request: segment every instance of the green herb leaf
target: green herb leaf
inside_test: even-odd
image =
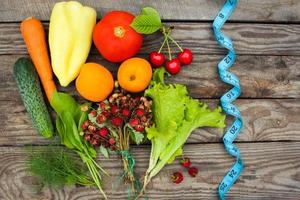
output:
[[[161,20],[158,12],[153,8],[149,7],[145,7],[144,9],[143,7],[141,14],[135,17],[132,23],[131,22],[131,27],[137,32],[143,34],[151,34],[159,30],[162,26]]]
[[[83,185],[94,185],[92,178],[86,175],[87,170],[82,163],[78,162],[78,157],[66,151],[64,148],[52,146],[51,145],[38,148],[32,148],[28,149],[28,155],[26,161],[27,170],[30,174],[38,179],[38,181],[44,185],[50,186],[56,188],[60,188],[66,185],[78,184]]]
[[[139,132],[138,132],[128,124],[125,126],[127,127],[130,134],[130,138],[138,145],[142,143],[143,142],[145,137],[143,133]]]
[[[103,146],[101,144],[100,149],[100,151],[103,155],[105,158],[109,158],[109,153],[107,149]]]
[[[77,116],[80,109],[79,105],[77,103],[74,98],[69,95],[65,93],[58,92],[54,92],[50,103],[52,107],[56,112],[56,113],[60,114],[65,111],[72,112],[70,113],[74,116]]]

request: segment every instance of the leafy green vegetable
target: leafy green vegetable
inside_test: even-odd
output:
[[[128,124],[126,127],[126,129],[127,127],[130,135],[130,138],[138,145],[142,143],[143,142],[145,138],[143,133],[137,131]]]
[[[26,162],[27,168],[30,174],[38,178],[38,179],[41,184],[57,188],[61,188],[65,185],[79,184],[82,185],[94,185],[94,184],[90,176],[85,175],[87,169],[79,163],[77,159],[72,156],[64,149],[60,147],[49,146],[45,146],[36,150],[30,149]]]
[[[79,133],[82,131],[80,125],[86,120],[88,116],[89,104],[85,104],[81,106],[70,96],[68,94],[57,92],[55,92],[52,97],[50,104],[56,112],[56,124],[58,135],[60,136],[62,144],[71,149],[75,150],[82,160],[86,165],[93,179],[95,184],[106,199],[107,198],[102,188],[102,181],[99,171],[100,169],[103,173],[107,174],[96,162],[94,159],[96,156],[96,152],[94,148],[81,137]]]
[[[145,7],[144,9],[143,7],[141,14],[135,17],[132,23],[131,22],[131,27],[137,32],[143,34],[151,34],[159,30],[162,26],[161,20],[158,12],[153,8],[149,7]]]
[[[225,116],[221,114],[221,108],[217,108],[214,110],[210,110],[207,105],[199,101],[188,96],[188,92],[186,86],[179,84],[165,84],[163,79],[164,69],[160,68],[154,72],[153,80],[149,88],[145,92],[145,96],[152,98],[153,104],[154,122],[156,124],[151,127],[146,129],[148,139],[151,140],[152,146],[150,160],[148,170],[147,169],[144,185],[144,189],[151,179],[168,163],[171,163],[176,156],[182,155],[182,147],[193,130],[197,128],[206,126],[223,128],[225,126],[224,122]]]
[[[101,145],[99,149],[100,149],[100,151],[103,155],[105,158],[109,158],[109,153],[107,149],[106,147],[105,149],[105,147]]]

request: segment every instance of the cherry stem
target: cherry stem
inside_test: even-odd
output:
[[[166,42],[167,38],[168,37],[165,37],[163,42],[158,52],[159,53],[160,53]]]
[[[168,52],[169,56],[169,60],[171,60],[172,59],[171,52],[168,39],[169,38],[169,35],[171,31],[169,31],[167,35],[164,31],[163,33],[165,37],[166,38],[167,38],[166,42],[167,44]]]
[[[179,44],[177,43],[179,42],[177,42],[169,35],[166,36],[179,48],[182,53],[183,51],[183,50]]]

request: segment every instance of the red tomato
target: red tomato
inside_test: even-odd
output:
[[[134,18],[134,15],[124,11],[111,11],[104,16],[97,24],[94,29],[93,38],[94,43],[101,55],[108,60],[112,62],[121,62],[125,60],[134,56],[140,49],[142,45],[143,40],[143,36],[135,31],[130,25]]]

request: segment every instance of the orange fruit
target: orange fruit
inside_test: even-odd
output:
[[[126,60],[121,64],[119,68],[117,78],[118,76],[118,81],[121,87],[125,90],[131,92],[140,92],[146,89],[150,82],[152,77],[152,69],[150,64],[147,60],[140,58],[135,57]]]
[[[76,88],[80,95],[86,99],[95,102],[104,101],[113,90],[114,88],[114,82],[113,77],[109,70],[108,70],[104,67],[103,66],[96,63],[87,63],[82,66],[80,70],[79,75],[76,80]]]

